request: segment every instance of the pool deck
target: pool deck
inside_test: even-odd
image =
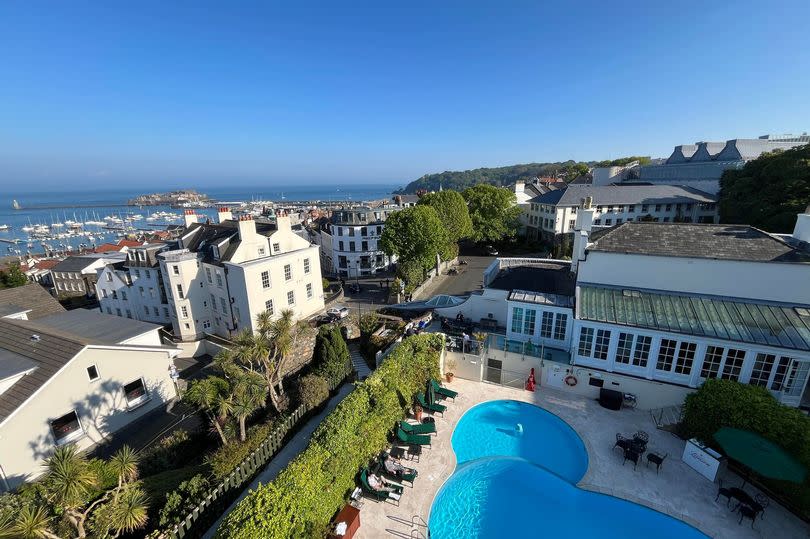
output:
[[[738,525],[739,516],[726,507],[724,498],[716,503],[717,484],[711,483],[680,460],[685,442],[665,431],[657,430],[648,412],[639,410],[612,411],[601,408],[596,401],[541,387],[536,393],[490,384],[457,379],[447,387],[460,392],[455,401],[446,401],[448,408],[443,417],[435,415],[438,434],[434,435],[431,449],[425,448],[419,462],[403,462],[420,471],[414,488],[406,486],[398,507],[389,503],[377,502],[364,498],[360,515],[361,525],[355,537],[373,539],[388,537],[413,538],[427,538],[426,524],[434,496],[455,468],[456,460],[450,442],[453,429],[460,418],[469,408],[479,403],[497,399],[510,399],[533,403],[559,416],[573,427],[584,441],[589,454],[589,468],[578,487],[612,495],[645,505],[685,521],[716,539],[761,538],[797,539],[810,537],[810,527],[774,502],[765,511],[765,519],[757,519],[753,530],[749,519]],[[642,429],[650,435],[649,450],[668,454],[659,474],[652,468],[640,463],[635,471],[630,462],[624,465],[621,453],[613,448],[616,432],[629,435]],[[726,481],[733,486],[739,486],[743,480],[727,471]],[[752,495],[757,491],[748,484],[746,491]]]

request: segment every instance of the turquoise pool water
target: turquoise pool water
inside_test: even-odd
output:
[[[642,506],[613,497],[578,489],[575,485],[588,469],[588,456],[583,442],[572,428],[558,417],[538,407],[517,401],[502,400],[488,402],[472,408],[461,418],[451,439],[458,463],[456,470],[439,491],[432,506],[429,522],[431,539],[458,539],[528,537],[596,537],[600,539],[636,537],[654,537],[658,539],[690,539],[707,537],[696,529],[680,521]]]

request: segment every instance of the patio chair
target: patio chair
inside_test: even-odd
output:
[[[407,434],[432,434],[436,433],[436,426],[435,422],[413,424],[403,421],[399,423],[401,427]]]
[[[409,482],[412,488],[415,479],[418,475],[418,471],[412,468],[405,467],[403,471],[396,473],[389,472],[385,467],[385,462],[389,457],[388,453],[383,453],[380,457],[380,465],[379,469],[380,473],[394,480]]]
[[[755,494],[756,503],[759,505],[760,509],[761,518],[764,519],[764,510],[769,506],[770,502],[769,498],[761,493]]]
[[[624,456],[623,465],[629,459],[634,465],[634,471],[636,468],[638,463],[641,458],[641,454],[631,449],[625,449],[624,452]]]
[[[410,445],[424,445],[431,446],[431,440],[430,436],[426,435],[422,435],[410,434],[406,433],[401,427],[397,427],[397,436],[399,440],[405,444]]]
[[[740,516],[738,523],[738,525],[742,523],[743,518],[747,518],[751,519],[751,528],[753,529],[754,522],[758,514],[757,510],[744,504],[740,504],[738,509]]]
[[[732,492],[729,488],[723,488],[723,479],[719,479],[719,487],[717,495],[715,501],[716,503],[721,495],[727,499],[727,506],[728,508],[731,498],[733,497]]]
[[[399,507],[399,499],[404,489],[401,487],[394,487],[394,491],[379,491],[372,488],[368,482],[368,468],[363,468],[360,473],[360,482],[362,491],[365,496],[375,501],[390,501]],[[392,494],[397,496],[392,498]]]
[[[458,392],[446,388],[440,385],[441,384],[437,381],[431,378],[430,382],[433,387],[435,393],[443,397],[449,398],[453,400],[458,396]]]
[[[436,413],[443,414],[445,410],[446,412],[447,406],[435,403],[433,404],[428,404],[423,393],[419,393],[416,398],[419,405],[425,410]]]
[[[633,440],[639,441],[645,444],[646,445],[649,441],[649,434],[644,431],[637,431],[633,436]]]
[[[630,447],[631,440],[625,437],[618,432],[616,435],[616,441],[612,449],[619,447],[622,451],[629,450],[631,446]]]
[[[649,452],[646,457],[648,466],[651,463],[655,464],[657,468],[657,474],[659,473],[661,465],[668,455],[668,454],[661,456],[660,454],[653,452]]]

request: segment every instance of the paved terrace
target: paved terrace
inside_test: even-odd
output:
[[[717,485],[708,481],[681,461],[684,442],[668,432],[657,430],[648,412],[639,410],[610,411],[600,407],[596,401],[543,388],[535,393],[495,385],[457,379],[449,387],[460,392],[455,402],[449,401],[444,417],[436,416],[438,434],[433,437],[432,449],[425,448],[419,462],[404,462],[420,471],[414,489],[406,486],[399,507],[393,505],[364,498],[360,516],[361,525],[355,537],[373,539],[388,537],[427,537],[425,525],[411,522],[427,523],[433,498],[443,483],[454,471],[456,460],[450,442],[453,429],[463,413],[476,404],[494,399],[512,399],[533,403],[559,416],[571,425],[585,442],[589,456],[589,468],[579,487],[609,494],[645,505],[685,521],[717,539],[762,538],[798,539],[810,537],[810,527],[774,502],[765,511],[765,519],[757,519],[753,530],[749,519],[738,525],[738,514],[730,511],[723,497],[715,504]],[[635,471],[629,462],[623,466],[620,451],[612,449],[617,432],[629,435],[639,430],[650,433],[649,450],[668,454],[659,474],[644,461]],[[734,486],[741,485],[741,478],[727,471],[727,480]],[[749,485],[745,489],[754,495],[755,489]]]

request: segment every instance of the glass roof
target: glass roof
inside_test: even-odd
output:
[[[579,315],[581,319],[745,342],[802,350],[810,350],[810,318],[804,309],[782,305],[753,303],[698,296],[668,294],[656,292],[589,286],[580,286],[579,299]]]

